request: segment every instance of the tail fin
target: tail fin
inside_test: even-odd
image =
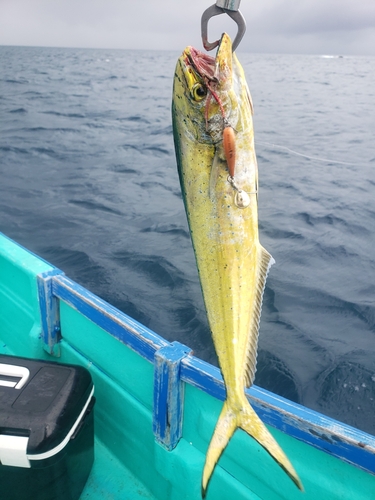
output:
[[[205,497],[207,486],[216,464],[232,436],[237,428],[241,428],[262,445],[275,461],[280,465],[293,481],[300,490],[303,491],[303,486],[295,470],[282,450],[250,405],[245,396],[241,406],[236,404],[231,407],[228,400],[225,401],[207,452],[202,481],[202,497]]]

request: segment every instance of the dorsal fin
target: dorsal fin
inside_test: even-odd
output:
[[[275,262],[273,258],[261,245],[259,250],[260,254],[258,269],[258,276],[256,294],[254,302],[254,307],[252,313],[252,319],[251,321],[247,359],[246,376],[245,374],[246,387],[250,387],[254,381],[256,369],[257,354],[259,327],[261,312],[264,290],[267,276],[270,268]]]

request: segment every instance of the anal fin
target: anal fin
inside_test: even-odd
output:
[[[264,290],[266,281],[270,267],[275,263],[275,261],[268,251],[260,245],[259,251],[258,268],[257,272],[258,276],[256,287],[255,297],[250,328],[249,342],[247,356],[246,374],[245,379],[246,383],[246,387],[250,387],[254,381],[256,369],[257,353],[258,344],[259,328]]]

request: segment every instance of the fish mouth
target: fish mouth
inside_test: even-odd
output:
[[[204,83],[211,83],[215,85],[219,84],[221,81],[231,79],[232,67],[232,44],[229,36],[225,32],[221,38],[215,58],[190,46],[185,49],[180,59],[180,65],[188,87],[192,87],[194,83],[198,80]]]
[[[192,72],[195,73],[195,76],[199,76],[202,80],[215,81],[215,58],[204,53],[190,46],[185,49],[181,59],[181,62],[183,66],[184,74],[188,84],[191,79],[190,77]]]

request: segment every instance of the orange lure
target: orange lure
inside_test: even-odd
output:
[[[233,179],[235,171],[236,153],[236,140],[234,130],[231,126],[226,126],[223,131],[223,142],[224,154],[227,162],[229,173]]]

